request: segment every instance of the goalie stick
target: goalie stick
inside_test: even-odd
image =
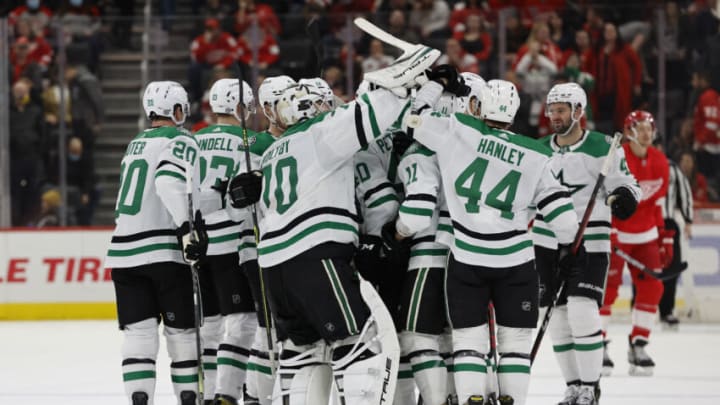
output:
[[[595,205],[597,196],[612,165],[614,160],[615,152],[619,145],[623,134],[616,132],[610,145],[609,151],[605,158],[591,195],[584,212],[583,217],[571,246],[571,254],[576,254],[582,242],[582,238]],[[538,333],[533,344],[530,357],[531,365],[533,364],[543,338],[548,328],[550,319],[557,302],[565,289],[566,281],[562,280],[557,292],[547,309],[541,325],[538,330]]]

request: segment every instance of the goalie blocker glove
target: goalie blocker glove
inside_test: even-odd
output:
[[[245,208],[259,201],[262,188],[262,172],[255,170],[248,172],[242,173],[236,176],[230,181],[228,192],[230,196],[231,205],[235,208],[240,209]]]
[[[559,275],[561,279],[568,280],[573,278],[579,275],[587,265],[587,256],[586,249],[582,243],[575,254],[572,253],[572,244],[560,244],[558,247],[558,265]]]
[[[208,237],[204,220],[200,211],[196,210],[193,222],[193,231],[191,235],[190,231],[189,222],[185,221],[176,231],[179,243],[182,249],[184,260],[189,263],[200,261],[205,258],[208,246]]]
[[[612,213],[614,216],[621,220],[625,220],[631,217],[637,208],[638,202],[632,192],[627,187],[618,187],[609,195],[606,201],[606,204],[610,205]]]

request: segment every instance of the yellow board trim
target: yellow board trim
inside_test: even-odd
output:
[[[117,319],[116,304],[113,302],[58,302],[56,303],[0,303],[0,320],[60,320],[83,319]]]

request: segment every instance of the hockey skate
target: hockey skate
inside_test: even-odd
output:
[[[603,343],[604,350],[603,351],[603,359],[601,375],[604,377],[610,376],[614,367],[614,363],[609,356],[608,349],[609,340],[604,340]]]
[[[148,403],[148,397],[147,393],[138,391],[139,392],[134,392],[131,397],[132,403],[134,405],[147,405]]]
[[[631,339],[628,354],[628,360],[630,364],[629,373],[632,376],[652,376],[653,374],[655,363],[645,351],[645,346],[647,345],[647,341],[639,340],[633,343]]]
[[[191,391],[182,391],[180,394],[180,401],[181,405],[196,405],[197,395],[195,392]]]
[[[485,405],[486,403],[483,396],[481,395],[473,395],[468,398],[467,403],[469,405]]]
[[[573,384],[567,386],[564,394],[564,398],[557,405],[574,405],[579,393],[579,389],[580,389],[579,385]]]
[[[660,318],[663,330],[668,330],[677,331],[679,328],[679,320],[675,315],[671,314],[670,314]]]
[[[595,387],[591,385],[583,385],[579,387],[578,392],[577,398],[573,404],[576,405],[598,405],[595,396]]]
[[[501,405],[514,405],[514,398],[508,395],[501,395],[498,399],[498,404]]]
[[[238,405],[238,403],[236,399],[231,396],[227,395],[220,394],[216,394],[214,400],[211,404],[214,405]]]

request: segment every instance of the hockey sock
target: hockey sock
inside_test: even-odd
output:
[[[569,326],[572,331],[574,346],[574,352],[580,379],[583,384],[593,384],[599,380],[602,369],[603,355],[603,337],[601,331],[601,322],[596,301],[590,298],[575,296],[568,297],[567,312]]]
[[[253,313],[236,313],[225,316],[225,322],[227,331],[219,346],[217,360],[217,393],[230,396],[236,399],[241,398],[242,388],[246,379],[246,373],[250,351],[257,327],[257,315]]]
[[[452,349],[452,332],[450,328],[446,328],[439,338],[439,350],[445,364],[447,372],[447,390],[449,395],[455,395],[456,393],[454,381]]]
[[[453,365],[455,386],[460,404],[463,403],[471,396],[476,395],[482,395],[486,392],[487,386],[487,371],[486,358],[490,348],[488,323],[480,326],[467,328],[453,329],[452,333],[453,349]]]
[[[215,392],[217,363],[216,362],[217,351],[220,339],[222,335],[222,327],[223,323],[221,315],[206,316],[200,330],[203,344],[203,360],[204,382],[204,400],[213,400]]]
[[[657,309],[657,305],[651,305],[638,303],[636,302],[631,312],[632,322],[633,328],[630,335],[631,342],[634,343],[638,340],[648,341],[656,317]]]
[[[574,347],[574,341],[568,319],[568,305],[563,305],[556,307],[550,319],[549,330],[553,344],[553,350],[565,382],[570,383],[579,381],[580,377]]]
[[[401,332],[400,337],[401,354],[405,357],[408,357],[411,364],[413,378],[425,403],[430,404],[442,404],[446,399],[448,395],[447,386],[447,370],[440,354],[439,349],[439,336],[412,332]]]
[[[179,329],[165,326],[164,331],[167,342],[167,348],[171,363],[171,379],[176,396],[180,399],[180,393],[184,391],[188,391],[197,393],[198,375],[198,363],[196,355],[195,334],[194,329]]]
[[[270,405],[273,387],[272,366],[268,352],[268,346],[266,334],[266,328],[258,326],[256,330],[248,363],[246,380],[247,384],[247,391],[250,396],[258,399],[261,405]],[[275,335],[273,329],[273,340],[275,341]],[[278,358],[276,353],[275,359]],[[273,348],[277,348],[276,344]]]
[[[407,356],[402,356],[400,359],[399,371],[393,403],[395,405],[413,405],[416,403],[415,392],[415,384],[411,365]]]
[[[134,392],[145,392],[148,396],[148,405],[152,405],[156,382],[156,360],[159,344],[157,319],[151,318],[136,323],[124,326],[123,331],[124,338],[121,349],[123,379],[126,393],[129,399]]]
[[[532,329],[528,328],[514,328],[498,325],[497,330],[497,334],[499,361],[497,373],[498,378],[499,396],[509,396],[513,398],[516,404],[524,404],[526,400],[529,385],[530,373],[530,352],[532,344]]]

